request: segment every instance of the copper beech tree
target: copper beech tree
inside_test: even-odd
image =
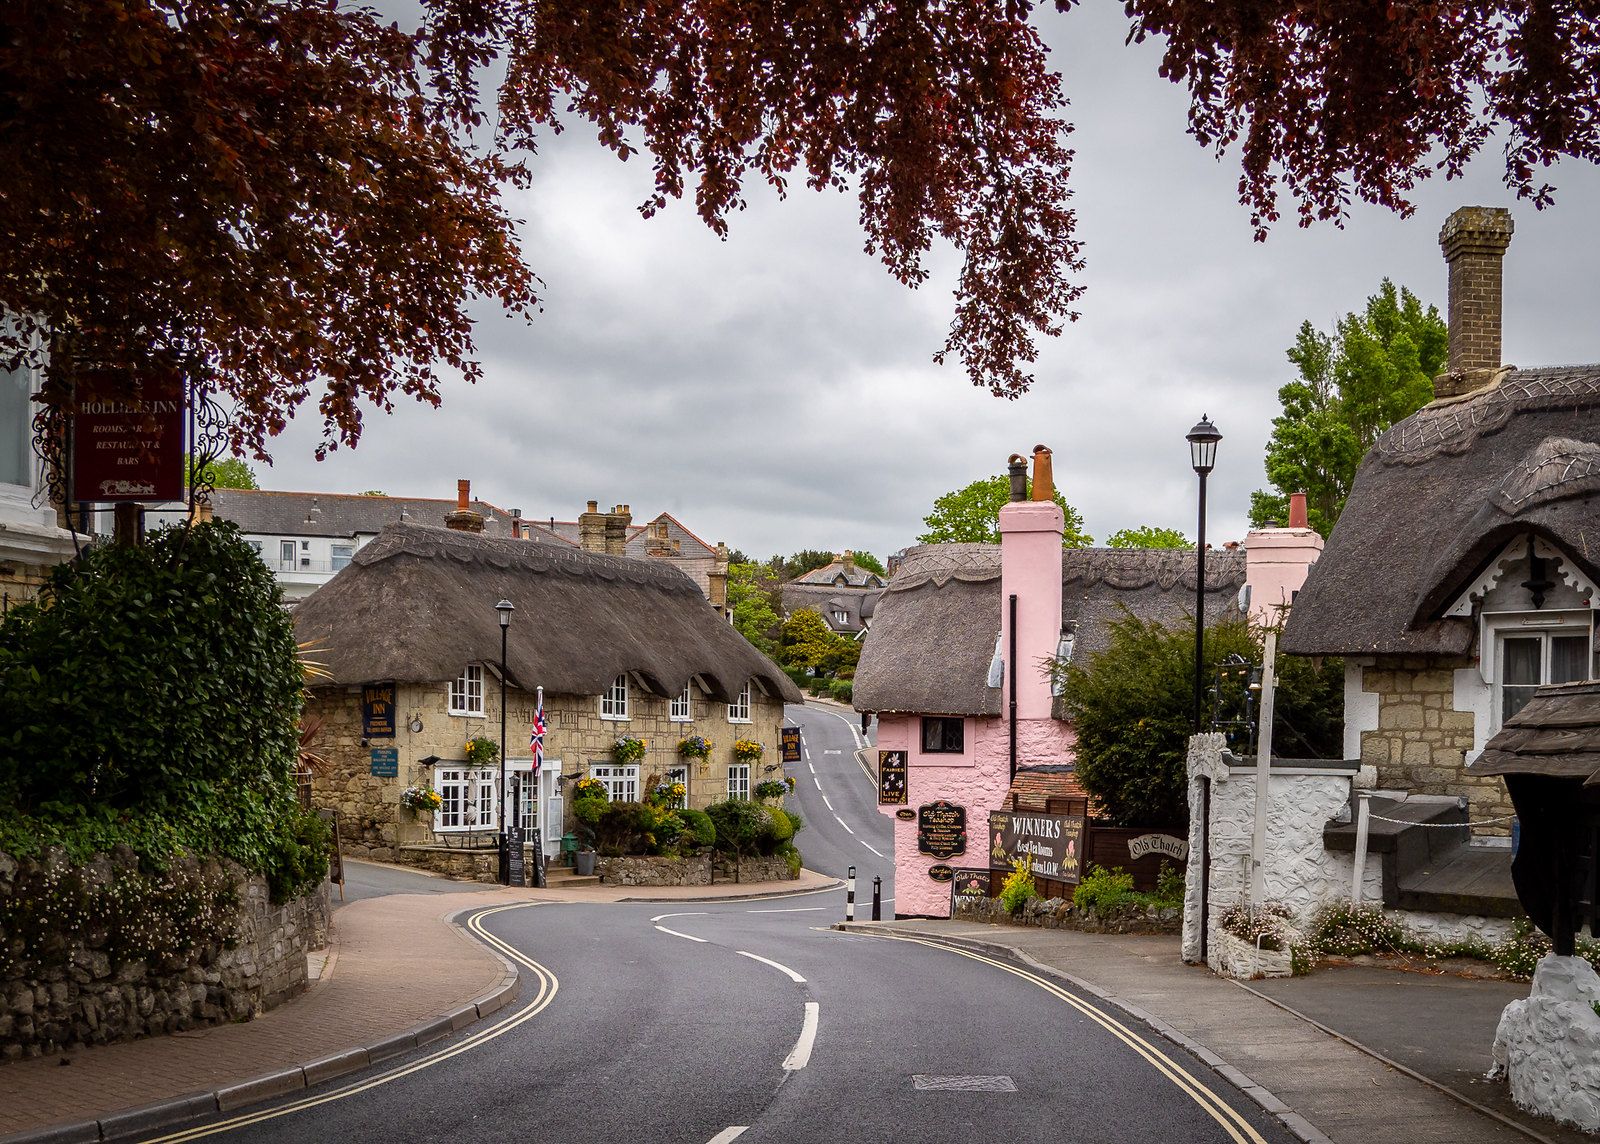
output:
[[[948,339],[936,356],[956,355],[974,382],[1009,397],[1027,389],[1038,340],[1072,319],[1082,264],[1069,203],[1066,104],[1027,3],[1017,0],[424,0],[425,26],[412,34],[335,0],[8,0],[0,6],[0,304],[0,357],[48,356],[44,400],[60,407],[84,369],[126,379],[162,372],[200,377],[235,410],[235,445],[258,454],[302,402],[315,396],[329,448],[359,439],[363,407],[387,409],[397,393],[436,403],[442,376],[478,377],[469,302],[486,295],[517,315],[536,310],[538,281],[523,260],[500,191],[529,178],[540,135],[584,119],[615,154],[651,163],[655,184],[646,215],[685,195],[719,235],[753,183],[855,192],[867,246],[902,283],[922,283],[933,243],[948,242],[963,256]],[[1503,127],[1509,185],[1543,205],[1552,193],[1535,172],[1561,156],[1596,159],[1599,2],[1403,3],[1381,0],[1129,0],[1130,38],[1164,38],[1163,75],[1190,88],[1195,138],[1242,160],[1240,191],[1260,237],[1279,216],[1280,193],[1294,201],[1301,223],[1340,219],[1354,197],[1409,211],[1408,192],[1435,168],[1456,172]],[[478,90],[494,68],[496,91]]]

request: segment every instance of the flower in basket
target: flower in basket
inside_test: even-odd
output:
[[[467,762],[474,767],[480,767],[492,765],[499,759],[499,747],[493,740],[483,736],[478,736],[471,739],[465,744],[464,749]]]
[[[761,800],[780,798],[791,789],[784,782],[776,780],[766,780],[756,784],[752,793],[756,798]]]
[[[714,745],[712,741],[701,735],[692,735],[680,741],[677,748],[679,756],[686,758],[707,759],[711,753]]]
[[[575,802],[580,800],[597,798],[604,800],[610,800],[605,784],[594,778],[586,775],[577,779],[573,786],[572,797]]]
[[[401,805],[408,809],[420,812],[437,810],[442,804],[442,797],[438,792],[423,784],[414,784],[402,791],[400,798]]]
[[[792,794],[796,787],[796,778],[792,775],[785,775],[784,780],[789,792]]]
[[[680,781],[661,782],[653,788],[650,801],[657,806],[674,807],[685,799],[686,793],[686,785]]]
[[[746,763],[758,761],[762,756],[764,748],[760,742],[748,739],[737,739],[733,746],[733,754],[737,761]]]
[[[618,737],[614,744],[612,752],[614,760],[620,764],[627,764],[636,762],[642,759],[646,752],[646,742],[640,738],[629,736]]]

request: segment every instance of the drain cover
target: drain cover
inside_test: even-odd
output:
[[[913,1074],[914,1091],[993,1092],[1017,1092],[1016,1085],[1011,1077],[1002,1075],[988,1075],[944,1076]]]

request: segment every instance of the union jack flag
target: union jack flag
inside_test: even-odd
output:
[[[536,706],[530,738],[530,746],[533,756],[532,773],[536,778],[542,769],[544,739],[546,731],[546,725],[543,701],[542,687],[538,689]]]

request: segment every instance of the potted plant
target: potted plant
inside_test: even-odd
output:
[[[736,761],[742,763],[754,763],[760,760],[764,751],[763,745],[758,741],[747,739],[737,739],[733,746],[733,753]]]
[[[692,760],[697,762],[699,769],[703,775],[708,763],[709,758],[714,746],[712,741],[702,735],[696,734],[682,739],[677,746],[679,757],[687,761]]]
[[[400,798],[401,806],[419,815],[437,810],[442,804],[442,796],[435,790],[425,784],[413,784],[402,791]]]
[[[499,746],[491,739],[481,735],[468,740],[464,748],[466,759],[470,767],[479,768],[491,766],[497,762],[499,757]]]
[[[637,762],[643,758],[646,752],[646,743],[643,739],[631,736],[623,736],[616,739],[612,751],[613,758],[619,764],[625,765]]]
[[[585,775],[578,778],[572,787],[572,813],[580,825],[579,833],[582,840],[573,857],[575,873],[584,876],[592,875],[595,858],[592,842],[595,827],[609,804],[609,794],[604,784],[591,776]]]

